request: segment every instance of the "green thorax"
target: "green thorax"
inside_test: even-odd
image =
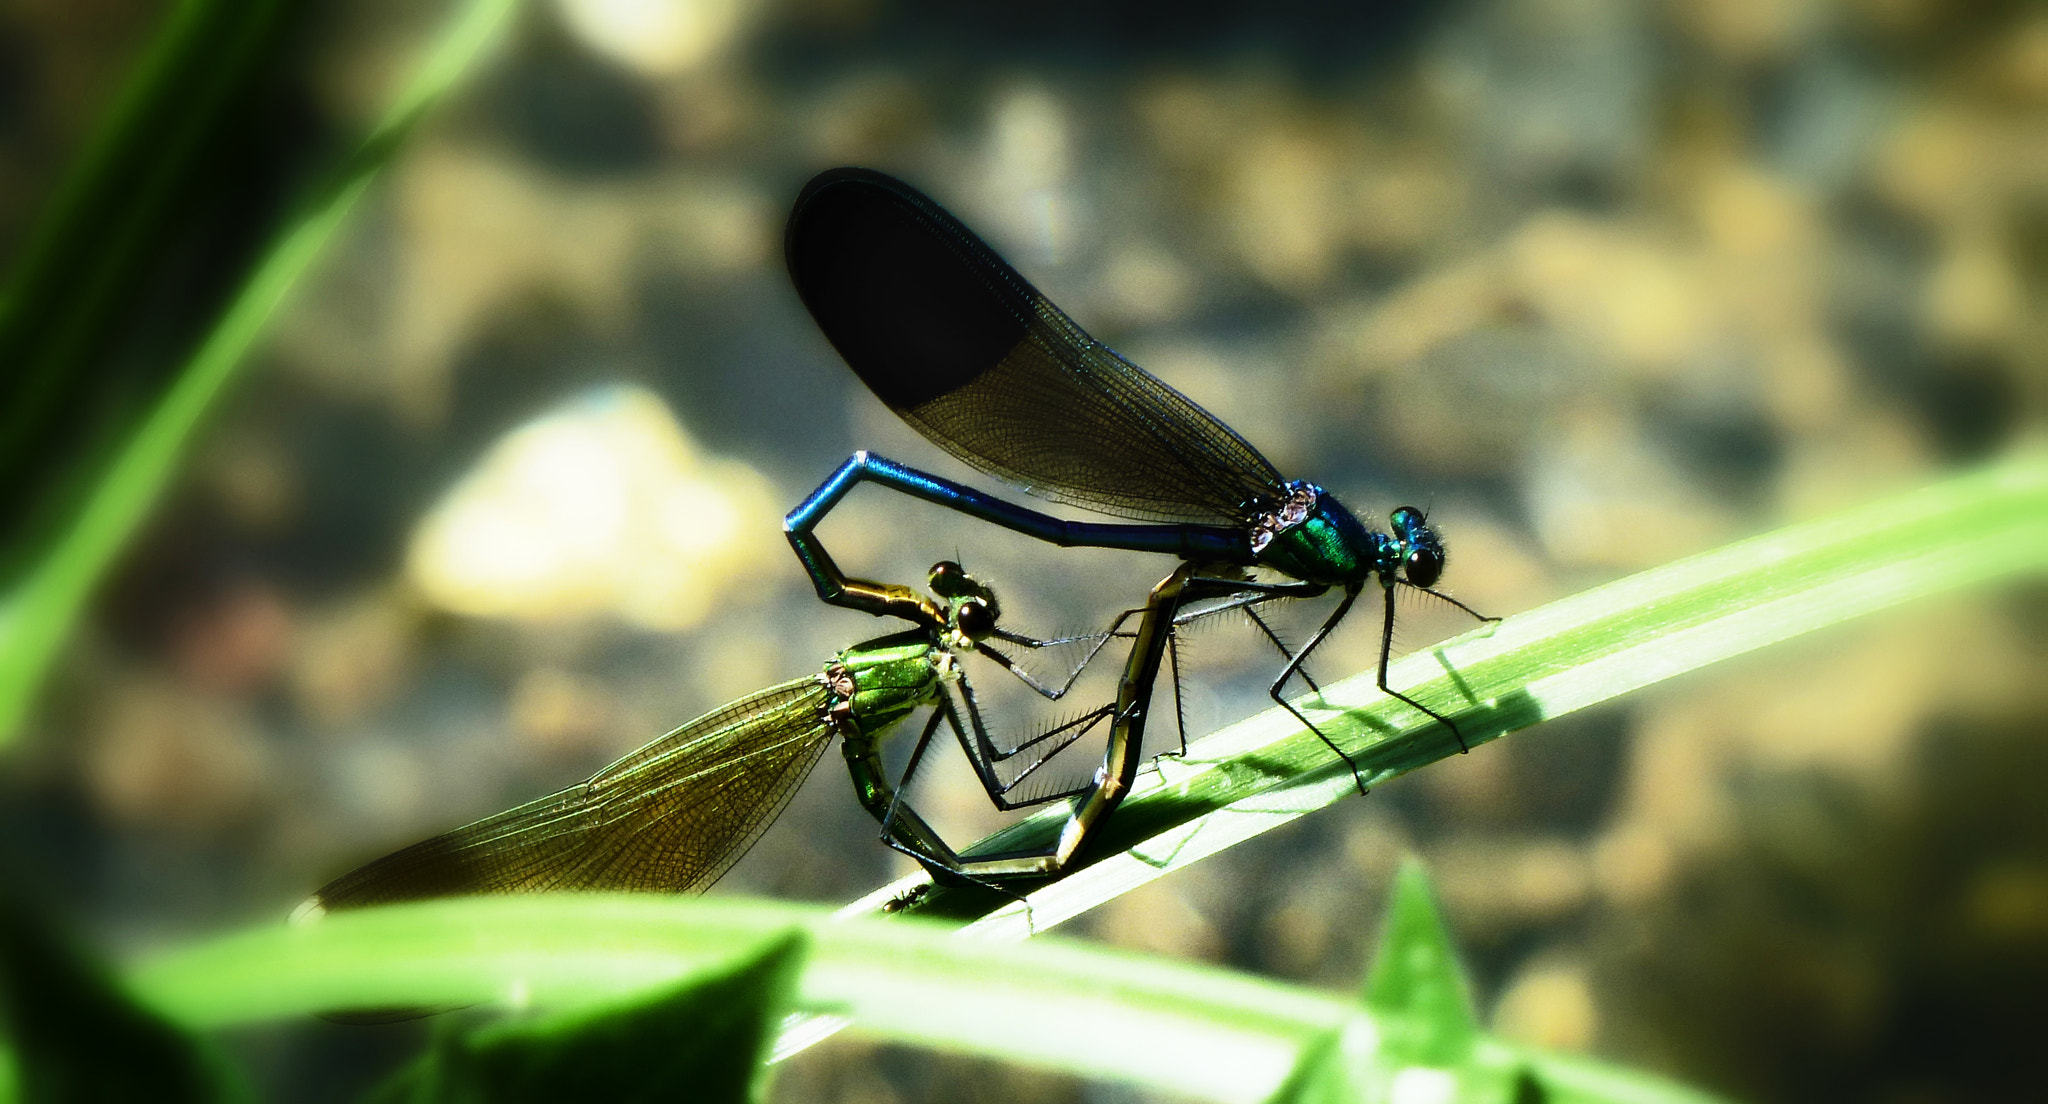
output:
[[[914,630],[858,644],[841,652],[827,668],[826,683],[833,692],[835,712],[840,710],[865,732],[876,733],[914,710],[937,701],[942,670],[950,665],[951,656],[933,644],[930,633]]]
[[[1290,484],[1290,489],[1299,487],[1291,509],[1268,520],[1262,542],[1254,540],[1256,562],[1307,582],[1328,585],[1344,585],[1361,581],[1369,574],[1398,565],[1386,562],[1390,543],[1385,535],[1369,530],[1339,502],[1312,484]]]

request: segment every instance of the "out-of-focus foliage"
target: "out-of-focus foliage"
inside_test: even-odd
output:
[[[1232,1104],[1262,1100],[1400,1100],[1426,1090],[1435,1099],[1703,1104],[1710,1098],[1643,1074],[1502,1043],[1478,1032],[1459,969],[1419,865],[1409,865],[1377,954],[1379,960],[1362,1002],[1229,972],[1136,956],[1050,938],[1008,948],[918,920],[848,921],[815,908],[757,901],[587,895],[478,898],[338,913],[293,930],[268,926],[172,952],[143,967],[137,979],[151,1000],[187,1022],[219,1027],[336,1006],[400,1007],[480,997],[501,1004],[576,1005],[575,1010],[471,1032],[445,1031],[430,1054],[380,1091],[380,1099],[658,1098],[661,1086],[688,1085],[692,1099],[739,1099],[753,1079],[777,1010],[790,1006],[803,945],[814,947],[796,1006],[855,1018],[868,1032]]]
[[[181,356],[198,343],[283,216],[280,209],[318,138],[279,87],[295,64],[307,5],[198,2],[168,10],[132,75],[13,256],[0,302],[0,361],[9,365],[0,389],[0,468],[9,491],[0,518],[0,577],[12,591],[88,497],[122,444],[175,382]]]
[[[1366,1056],[1346,1052],[1358,1048],[1356,1025],[1338,1028],[1308,1048],[1290,1079],[1275,1095],[1275,1104],[1395,1099],[1418,1091],[1412,1083],[1434,1078],[1437,1098],[1464,1101],[1511,1101],[1531,1091],[1547,1099],[1540,1084],[1523,1091],[1515,1082],[1528,1075],[1516,1070],[1503,1079],[1499,1070],[1474,1060],[1480,1037],[1466,985],[1421,867],[1410,862],[1401,871],[1363,996],[1363,1005],[1374,1014],[1378,1047]],[[1405,1091],[1394,1083],[1402,1077],[1411,1083]]]
[[[1383,1016],[1405,1019],[1409,1034],[1384,1038],[1383,1045],[1409,1064],[1449,1067],[1470,1057],[1478,1031],[1468,990],[1421,866],[1411,863],[1403,867],[1397,881],[1380,944],[1365,985],[1365,1006]]]
[[[764,1099],[766,1049],[792,1000],[803,959],[804,939],[794,934],[718,971],[617,1005],[558,1014],[539,1022],[502,1024],[466,1033],[442,1031],[429,1052],[370,1097],[386,1104],[504,1104],[568,1100],[741,1102]]]
[[[358,150],[301,199],[264,195],[258,203],[246,191],[298,191],[298,181],[252,185],[239,171],[251,160],[270,172],[298,168],[276,151],[278,85],[304,5],[211,3],[182,4],[169,20],[90,151],[64,185],[0,298],[0,362],[10,365],[0,419],[0,477],[21,496],[0,514],[0,743],[11,738],[49,663],[95,583],[171,477],[195,426],[287,290],[426,109],[479,51],[510,0],[476,0],[449,34],[420,77]],[[192,272],[194,250],[219,265],[216,272]],[[308,137],[299,119],[283,125],[295,141]]]
[[[210,1104],[248,1099],[247,1087],[211,1046],[136,1003],[124,988],[16,895],[0,895],[0,1027],[4,1027],[6,1079],[0,1082],[0,1099],[38,1104],[84,1101],[153,1100],[174,1104]]]

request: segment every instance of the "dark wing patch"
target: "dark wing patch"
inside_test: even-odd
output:
[[[922,434],[964,461],[1049,498],[1139,520],[1241,525],[1283,496],[1281,475],[1250,444],[1186,397],[1094,340],[950,214],[906,184],[870,170],[838,169],[819,175],[800,195],[788,226],[785,251],[796,288],[827,337],[872,391]]]
[[[911,407],[970,381],[994,365],[1024,336],[1023,301],[1015,289],[987,283],[999,260],[976,240],[960,241],[931,224],[933,207],[889,178],[862,170],[834,170],[811,180],[794,206],[785,236],[786,263],[798,293],[832,344],[874,392],[893,408]]]

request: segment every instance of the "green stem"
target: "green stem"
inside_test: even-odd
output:
[[[337,1008],[429,1007],[483,1003],[559,1006],[623,997],[716,968],[795,928],[812,941],[798,1003],[810,1011],[855,1019],[864,1030],[885,1037],[1130,1083],[1200,1099],[1247,1104],[1266,1099],[1285,1078],[1306,1043],[1340,1027],[1372,1051],[1383,1032],[1355,1001],[1210,967],[1159,960],[1054,939],[1007,947],[956,938],[957,928],[905,919],[843,921],[816,907],[737,899],[623,895],[550,894],[446,900],[330,914],[311,924],[270,924],[155,958],[129,974],[130,987],[140,999],[188,1027],[213,1029]],[[1480,1061],[1504,1067],[1522,1064],[1561,1085],[1602,1084],[1605,1099],[1698,1104],[1703,1097],[1644,1075],[1483,1040]]]

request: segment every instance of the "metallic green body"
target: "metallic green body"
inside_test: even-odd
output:
[[[847,701],[852,722],[864,733],[878,733],[916,709],[936,703],[942,669],[951,666],[951,656],[933,644],[929,633],[910,631],[859,645],[843,651],[827,669],[842,668],[853,678],[854,692]]]
[[[1377,559],[1370,563],[1360,559],[1360,549],[1372,547],[1369,532],[1363,544],[1354,530],[1364,530],[1348,513],[1339,514],[1318,510],[1299,523],[1276,534],[1258,556],[1258,564],[1305,581],[1321,585],[1342,585],[1378,569]]]
[[[820,677],[831,698],[826,713],[827,724],[841,737],[841,748],[858,801],[885,829],[884,839],[894,838],[919,857],[950,856],[952,852],[915,811],[902,804],[888,776],[880,747],[892,725],[917,709],[940,704],[942,681],[954,672],[952,655],[935,643],[931,633],[913,630],[872,641],[844,650]]]

